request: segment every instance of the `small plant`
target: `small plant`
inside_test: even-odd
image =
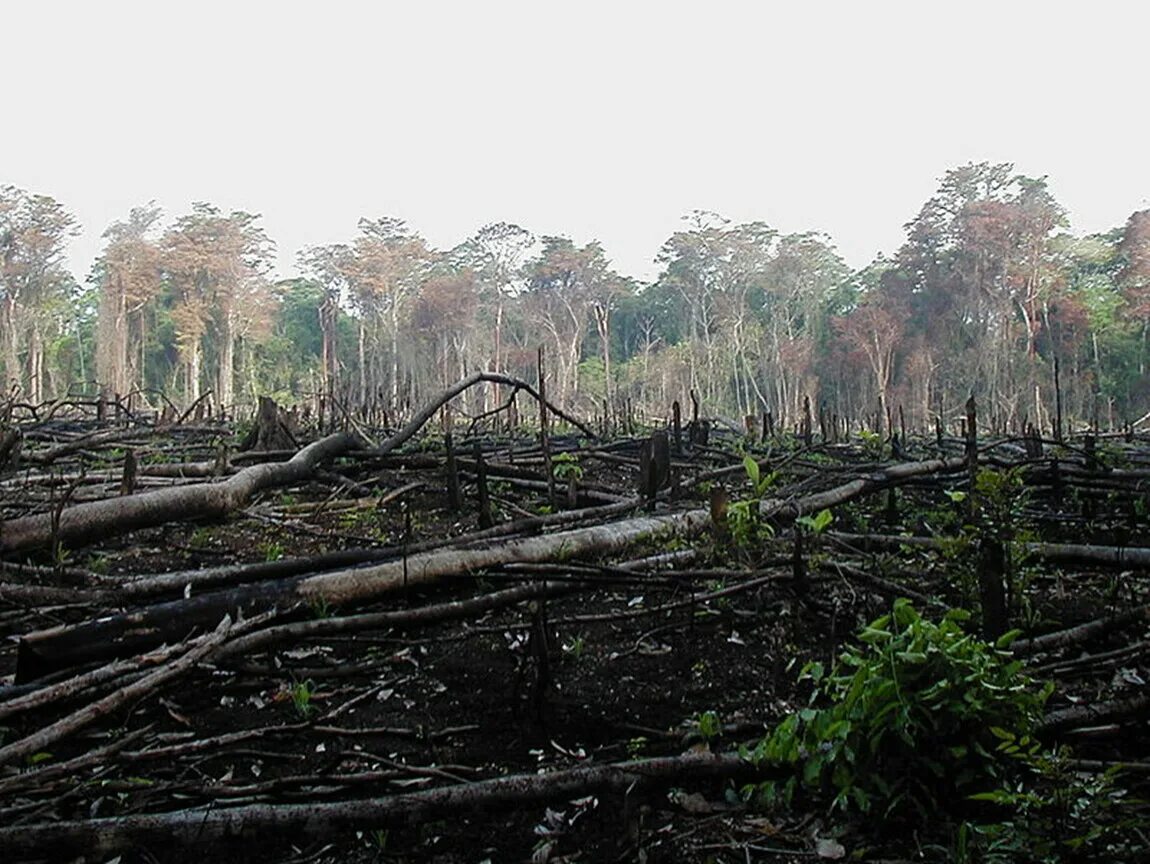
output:
[[[374,848],[377,852],[381,853],[386,851],[389,840],[389,829],[378,828],[359,835],[364,841],[369,848]]]
[[[28,766],[33,767],[40,764],[55,759],[52,753],[45,751],[39,751],[28,756],[26,760]]]
[[[310,679],[294,683],[290,691],[290,695],[294,709],[301,718],[306,720],[315,712],[316,708],[312,701],[316,691],[315,683]]]
[[[998,729],[992,730],[1000,739],[997,752],[1016,761],[1023,770],[1018,777],[1007,779],[995,790],[970,796],[974,799],[1003,807],[1003,819],[993,822],[965,822],[959,829],[961,843],[980,856],[976,859],[991,864],[1014,862],[1038,862],[1052,864],[1065,861],[1116,860],[1144,860],[1150,848],[1140,829],[1145,824],[1138,811],[1142,802],[1128,800],[1127,791],[1118,784],[1119,769],[1115,766],[1099,774],[1084,774],[1074,769],[1064,750],[1044,751],[1034,740]]]
[[[284,557],[285,551],[281,543],[274,541],[268,541],[261,544],[259,548],[266,562],[272,562],[280,560]]]
[[[638,759],[643,757],[649,740],[646,736],[637,736],[628,740],[626,746],[628,755],[630,759]]]
[[[754,498],[761,499],[778,480],[778,471],[771,471],[764,475],[761,473],[761,469],[757,461],[750,455],[744,455],[743,460],[744,470],[752,486]]]
[[[722,724],[716,712],[712,710],[708,710],[696,717],[693,723],[694,730],[703,741],[711,742],[718,738],[722,732]]]
[[[308,605],[313,618],[321,620],[331,618],[334,613],[334,609],[325,597],[321,596],[316,596],[309,601]]]
[[[863,428],[859,432],[862,445],[863,454],[869,459],[876,460],[881,460],[884,455],[884,442],[882,434]]]
[[[825,508],[813,516],[808,514],[800,516],[795,520],[796,524],[804,528],[810,533],[817,536],[823,533],[834,522],[834,515],[830,510]]]
[[[206,548],[209,544],[211,537],[211,529],[205,526],[203,526],[194,530],[190,537],[188,542],[191,547],[197,549]]]
[[[582,479],[584,472],[575,455],[569,452],[563,452],[554,456],[552,460],[552,472],[555,479],[566,481],[572,479],[578,481]]]
[[[585,637],[581,634],[572,638],[569,642],[565,643],[562,647],[563,652],[567,654],[577,661],[582,657],[585,649]]]
[[[110,571],[111,560],[109,556],[100,554],[93,554],[87,559],[86,568],[92,572],[101,575],[107,575]]]

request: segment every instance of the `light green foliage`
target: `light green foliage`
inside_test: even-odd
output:
[[[749,789],[765,803],[788,802],[800,788],[831,795],[834,808],[874,811],[886,815],[909,811],[932,812],[1000,781],[1005,760],[994,752],[995,739],[989,729],[998,728],[1020,736],[1030,734],[1051,688],[1036,687],[1022,672],[1021,663],[1002,650],[1016,634],[1007,634],[995,648],[965,633],[960,625],[970,616],[961,610],[951,611],[938,625],[922,618],[906,600],[898,600],[891,613],[878,619],[860,633],[860,645],[844,653],[830,675],[817,662],[804,668],[802,676],[815,684],[809,707],[789,716],[748,755],[757,763],[786,767],[786,776]]]
[[[309,609],[313,617],[317,619],[326,619],[332,617],[334,609],[325,597],[321,596],[316,596],[309,601]]]
[[[191,535],[188,542],[191,547],[195,549],[200,549],[208,546],[212,535],[212,530],[208,527],[205,526],[195,529]]]
[[[281,543],[274,541],[268,541],[260,544],[260,550],[263,555],[266,562],[272,562],[277,561],[283,558],[285,553],[284,547]]]
[[[695,730],[702,739],[709,742],[718,738],[722,731],[722,725],[718,715],[715,711],[709,710],[702,713],[695,719],[693,723]]]
[[[753,494],[756,499],[761,499],[778,479],[778,471],[770,471],[765,475],[761,474],[761,469],[758,463],[750,454],[744,455],[743,462],[744,469],[753,489]]]
[[[564,653],[570,656],[577,661],[582,657],[586,647],[585,637],[581,634],[574,637],[568,642],[563,644],[562,649]]]
[[[863,428],[859,432],[863,452],[867,459],[880,460],[884,457],[884,442],[882,434]]]
[[[295,682],[290,691],[293,706],[298,715],[303,719],[308,719],[316,710],[312,700],[316,690],[314,682],[309,678],[308,680]]]
[[[825,508],[813,516],[809,515],[804,515],[797,518],[796,523],[815,535],[821,534],[831,525],[834,520],[834,515],[830,510]]]
[[[732,540],[740,547],[749,547],[774,537],[775,533],[773,527],[760,519],[760,504],[763,497],[778,480],[778,471],[771,471],[764,475],[757,461],[749,453],[743,456],[743,467],[753,492],[750,497],[732,501],[727,508],[727,517]]]
[[[553,475],[556,479],[565,481],[573,477],[577,481],[582,479],[583,475],[583,470],[578,461],[578,459],[573,453],[564,452],[554,456],[552,460],[552,469]]]
[[[1019,539],[1024,527],[1024,511],[1029,501],[1029,495],[1020,467],[1003,471],[984,467],[976,476],[972,492],[973,502],[974,531],[980,536],[993,538],[1003,542]]]

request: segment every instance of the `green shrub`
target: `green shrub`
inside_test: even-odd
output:
[[[1008,634],[993,647],[964,632],[960,624],[970,616],[963,610],[952,610],[938,625],[922,618],[906,600],[897,600],[890,614],[877,619],[860,633],[860,645],[844,653],[829,676],[819,663],[808,664],[802,675],[816,684],[809,707],[787,718],[747,756],[758,764],[782,767],[781,776],[745,790],[765,803],[788,803],[799,788],[832,796],[833,807],[891,815],[916,811],[926,814],[961,805],[968,796],[997,786],[1014,765],[995,750],[999,741],[993,729],[1021,737],[1032,732],[1051,687],[1036,688],[1004,648],[1016,634]]]

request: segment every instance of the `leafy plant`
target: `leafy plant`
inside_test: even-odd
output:
[[[831,525],[834,520],[834,515],[830,510],[824,508],[813,516],[808,514],[800,516],[795,520],[797,524],[805,528],[811,533],[815,535],[821,534]]]
[[[863,452],[868,459],[879,460],[883,458],[884,452],[884,441],[881,433],[862,428],[859,433],[862,445]]]
[[[1007,634],[993,647],[965,633],[961,625],[970,615],[962,610],[951,610],[938,625],[922,618],[906,600],[899,599],[889,614],[878,619],[860,633],[860,645],[845,652],[830,675],[819,662],[806,665],[801,676],[814,682],[810,706],[788,717],[747,756],[757,763],[784,767],[784,775],[747,790],[765,803],[789,802],[800,788],[832,795],[832,807],[889,815],[911,810],[929,813],[961,801],[966,796],[1000,782],[1005,760],[994,752],[993,727],[1021,736],[1032,732],[1051,687],[1038,688],[1021,672],[1021,663],[1003,650],[1017,633]]]
[[[717,713],[712,710],[708,710],[699,715],[695,719],[693,724],[696,732],[703,740],[709,742],[718,738],[722,731],[722,725]]]
[[[294,709],[301,718],[307,719],[315,712],[316,708],[312,701],[316,691],[316,686],[310,678],[306,680],[295,682],[291,688],[290,694]]]
[[[732,538],[737,545],[745,547],[773,537],[775,533],[773,527],[759,518],[759,502],[755,500],[743,500],[730,503],[727,509],[727,518]]]
[[[332,617],[334,613],[334,609],[325,597],[317,595],[310,600],[308,604],[312,616],[317,619],[326,619]]]
[[[586,647],[585,638],[582,634],[572,637],[571,641],[566,643],[562,646],[563,652],[569,655],[577,661],[580,659]]]
[[[1000,740],[996,751],[1019,764],[1022,769],[1018,776],[1006,779],[997,789],[970,796],[975,800],[997,804],[1005,810],[1001,821],[964,823],[960,831],[962,842],[988,864],[1006,864],[1010,862],[1040,862],[1046,864],[1065,861],[1112,860],[1144,860],[1150,848],[1140,829],[1146,821],[1135,810],[1140,802],[1131,801],[1118,781],[1120,771],[1116,766],[1096,775],[1075,771],[1064,749],[1045,751],[1030,736],[1019,736],[1004,729],[991,729]]]
[[[743,464],[746,475],[752,486],[753,494],[756,499],[761,499],[778,480],[778,471],[771,471],[763,476],[759,463],[748,453],[743,459]]]
[[[281,543],[274,541],[268,541],[260,545],[260,550],[264,556],[265,562],[272,562],[277,561],[283,558],[285,553],[284,547]]]
[[[554,456],[552,460],[552,472],[555,479],[566,480],[573,479],[577,481],[583,478],[583,470],[574,454],[567,452],[563,452]]]

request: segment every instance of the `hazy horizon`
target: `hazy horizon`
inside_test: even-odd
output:
[[[853,268],[898,248],[904,229],[947,170],[972,161],[1013,162],[1020,173],[1046,177],[1078,234],[1108,230],[1150,204],[1150,163],[1137,133],[1139,35],[1150,14],[1103,2],[1072,15],[1035,4],[970,3],[950,8],[901,2],[751,10],[726,2],[692,13],[651,4],[584,3],[577,10],[524,3],[425,4],[414,10],[336,2],[306,13],[271,3],[204,3],[188,9],[121,3],[21,5],[5,12],[16,39],[7,58],[26,83],[8,88],[8,131],[0,139],[0,182],[53,196],[78,218],[84,233],[70,244],[69,267],[83,281],[109,224],[154,199],[170,221],[199,201],[262,214],[264,228],[278,245],[278,275],[292,275],[295,253],[304,246],[352,240],[359,217],[401,217],[438,248],[450,248],[490,221],[515,222],[536,233],[600,241],[620,272],[648,280],[660,246],[694,209],[712,210],[736,221],[760,220],[783,232],[824,231]]]

